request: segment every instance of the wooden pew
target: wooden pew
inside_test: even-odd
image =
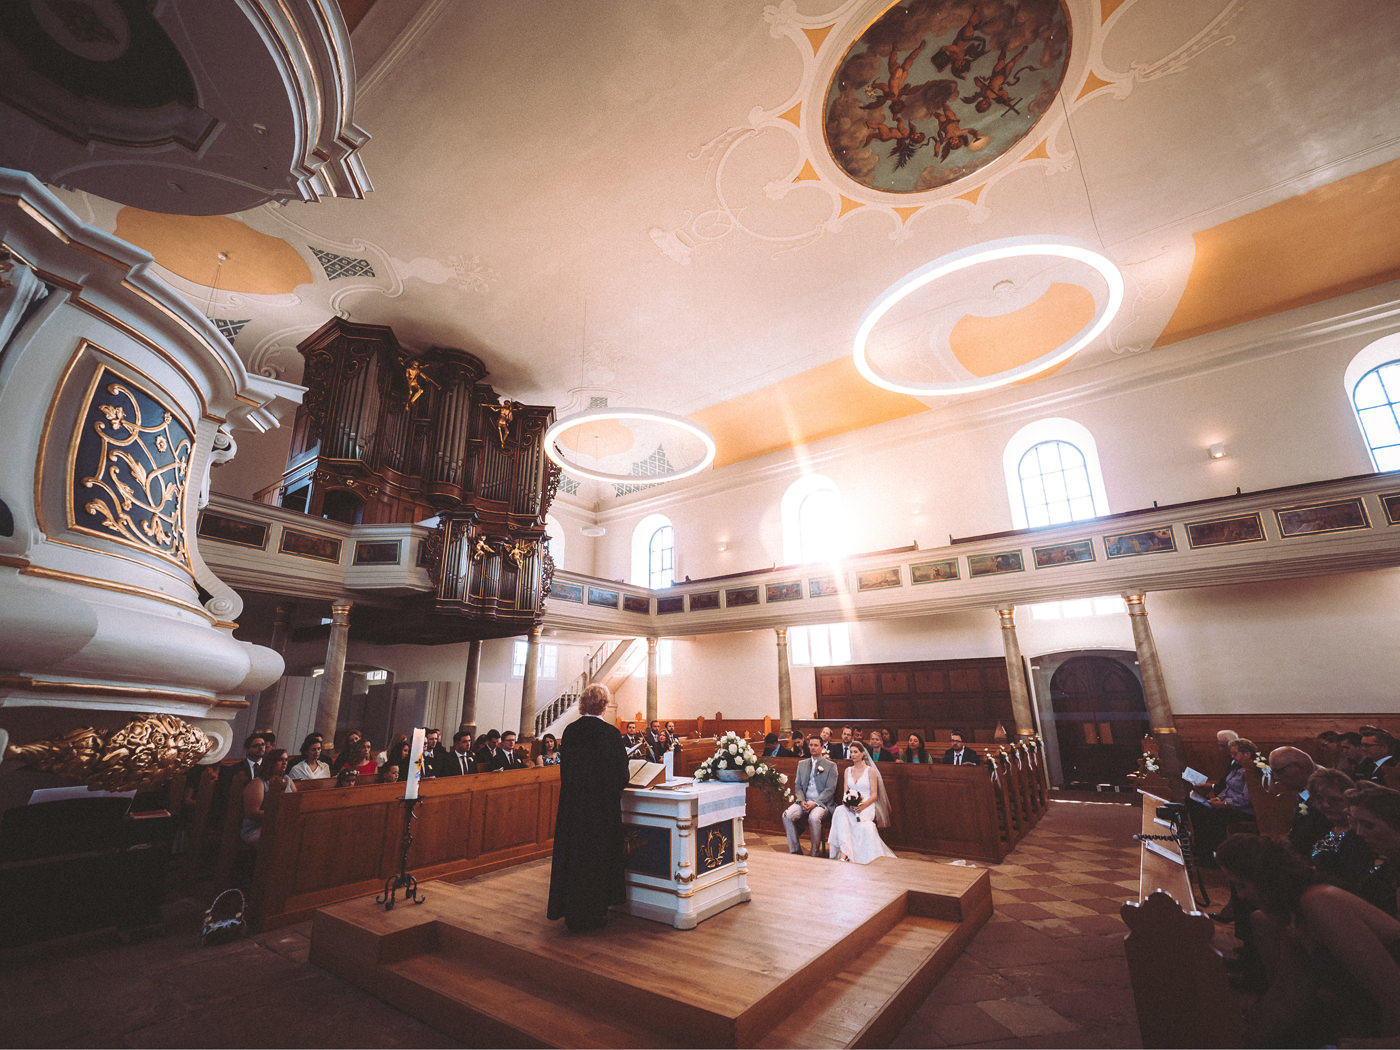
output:
[[[1213,946],[1214,924],[1210,917],[1196,910],[1187,867],[1180,863],[1181,851],[1175,842],[1142,843],[1139,900],[1125,902],[1120,911],[1129,931],[1124,942],[1142,1042],[1144,1048],[1195,1047],[1238,1047],[1244,1045],[1238,1002],[1228,983],[1222,956]],[[1156,822],[1156,808],[1170,804],[1167,800],[1142,791],[1142,834],[1165,835],[1169,830]]]
[[[928,765],[891,762],[879,765],[891,807],[891,826],[881,831],[882,837],[892,849],[949,856],[998,863],[1010,849],[998,811],[995,788],[988,767]],[[781,812],[784,806],[768,799],[756,788],[748,789],[746,827],[772,834],[782,834]],[[772,758],[764,760],[773,768],[794,780],[798,758]],[[698,750],[700,761],[714,751],[712,743]],[[679,775],[692,775],[696,761],[678,769]],[[842,777],[850,763],[844,760],[835,762]]]
[[[321,781],[292,793],[277,793],[265,807],[265,826],[255,865],[249,911],[255,926],[265,930],[300,921],[329,903],[381,893],[388,878],[398,873],[404,815],[402,783],[358,785],[341,789],[326,789],[335,781]],[[422,781],[407,869],[422,883],[438,878],[459,879],[550,855],[558,800],[559,766],[551,766]]]

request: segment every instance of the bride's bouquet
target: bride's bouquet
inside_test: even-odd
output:
[[[853,809],[857,808],[863,800],[863,796],[860,792],[852,790],[848,790],[843,797],[842,801],[843,805]]]

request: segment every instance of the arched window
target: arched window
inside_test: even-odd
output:
[[[552,515],[547,515],[545,521],[549,552],[556,569],[564,569],[565,545],[565,530],[558,520]]]
[[[850,552],[849,529],[844,504],[834,483],[823,475],[805,475],[790,485],[783,498],[782,510],[784,561],[789,564],[836,560]]]
[[[1024,426],[1008,443],[1002,458],[1013,521],[1016,528],[1026,528],[1084,520],[1108,514],[1109,510],[1095,443],[1087,429],[1067,419],[1046,419]]]
[[[643,519],[634,530],[632,541],[632,565],[631,582],[655,589],[670,587],[675,577],[674,529],[668,518],[660,514],[652,514]]]
[[[1400,470],[1400,335],[1392,335],[1379,340],[1362,350],[1351,362],[1346,372],[1345,381],[1357,421],[1377,471]]]

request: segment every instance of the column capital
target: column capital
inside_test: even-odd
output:
[[[534,624],[528,633],[529,639],[533,642],[537,642],[542,636],[542,631],[543,629],[541,624]]]
[[[331,606],[333,625],[338,626],[349,626],[349,616],[354,606],[353,600],[343,597],[332,601]]]
[[[787,637],[788,628],[784,626],[774,628],[777,639],[778,645],[786,645]]]
[[[996,611],[999,618],[1000,624],[1003,629],[1014,630],[1015,626],[1014,615],[1014,606],[1009,606],[1005,607],[998,607]]]
[[[646,639],[649,653],[656,653],[659,642],[659,638],[655,636],[648,636]]]
[[[1145,600],[1145,593],[1128,594],[1124,593],[1123,598],[1127,606],[1129,615],[1146,615]]]

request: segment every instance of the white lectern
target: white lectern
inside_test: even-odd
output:
[[[671,924],[677,929],[689,929],[730,906],[750,900],[747,878],[747,853],[743,835],[746,795],[745,783],[718,783],[704,782],[677,789],[627,789],[622,798],[626,855],[627,903],[623,906],[630,914]]]

